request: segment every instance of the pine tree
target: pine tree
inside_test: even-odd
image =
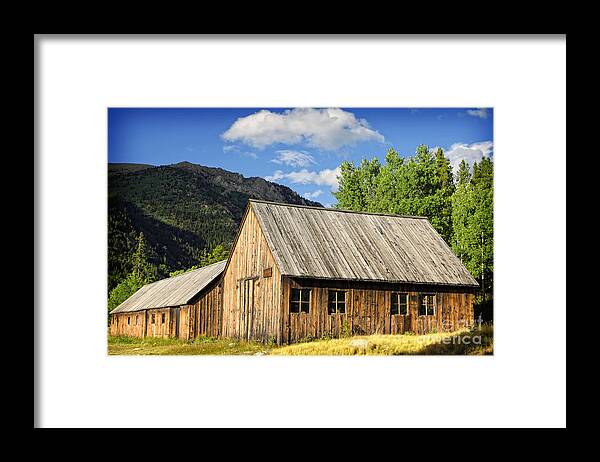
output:
[[[459,164],[459,168],[457,173],[456,180],[457,185],[461,185],[466,184],[470,181],[471,176],[469,170],[469,165],[463,158]]]
[[[493,162],[485,157],[479,164],[475,162],[473,166],[473,176],[469,175],[468,164],[463,161],[459,167],[457,188],[452,197],[452,221],[453,231],[452,248],[474,277],[480,281],[480,287],[481,301],[485,303],[488,299],[493,287]]]
[[[136,250],[132,256],[132,272],[136,278],[144,282],[144,284],[150,283],[155,281],[157,277],[157,268],[149,262],[148,247],[143,233],[140,233],[137,238],[136,242],[137,242]]]
[[[442,149],[438,148],[435,155],[439,185],[444,191],[446,195],[450,196],[454,191],[455,187],[453,179],[452,167],[449,160],[445,157]]]
[[[132,271],[127,276],[127,277],[118,284],[110,291],[108,299],[108,308],[109,312],[115,308],[132,295],[143,286],[149,283],[154,282],[157,278],[157,268],[148,261],[148,247],[142,232],[136,237],[136,249],[131,258]]]

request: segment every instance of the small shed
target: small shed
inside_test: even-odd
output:
[[[183,339],[192,339],[200,335],[211,336],[219,336],[222,310],[219,279],[225,267],[226,259],[207,266],[145,285],[112,311],[109,330],[111,335],[123,335],[139,337],[175,337]]]

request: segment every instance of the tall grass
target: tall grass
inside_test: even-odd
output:
[[[456,355],[493,354],[493,326],[489,325],[478,329],[464,329],[450,333],[433,333],[425,335],[379,335],[361,336],[328,340],[321,340],[291,345],[273,350],[270,354],[275,355]]]

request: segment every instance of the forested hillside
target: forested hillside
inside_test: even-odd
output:
[[[144,238],[144,257],[156,270],[156,278],[168,277],[171,272],[189,268],[206,259],[209,252],[219,246],[228,250],[233,240],[247,203],[250,198],[298,204],[321,206],[321,204],[303,198],[289,188],[256,177],[250,178],[218,168],[211,168],[184,162],[167,166],[155,166],[140,164],[108,164],[108,275],[109,291],[125,280],[134,268],[134,255],[139,246],[140,233]]]

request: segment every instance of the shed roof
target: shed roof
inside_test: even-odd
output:
[[[114,309],[111,313],[131,312],[148,309],[182,305],[188,303],[199,293],[222,273],[225,267],[227,260],[223,260],[216,263],[172,277],[164,279],[145,285]]]
[[[290,276],[329,279],[373,281],[477,287],[477,282],[425,217],[405,216],[356,212],[337,209],[275,203],[264,201],[250,200],[251,204],[282,274]]]

